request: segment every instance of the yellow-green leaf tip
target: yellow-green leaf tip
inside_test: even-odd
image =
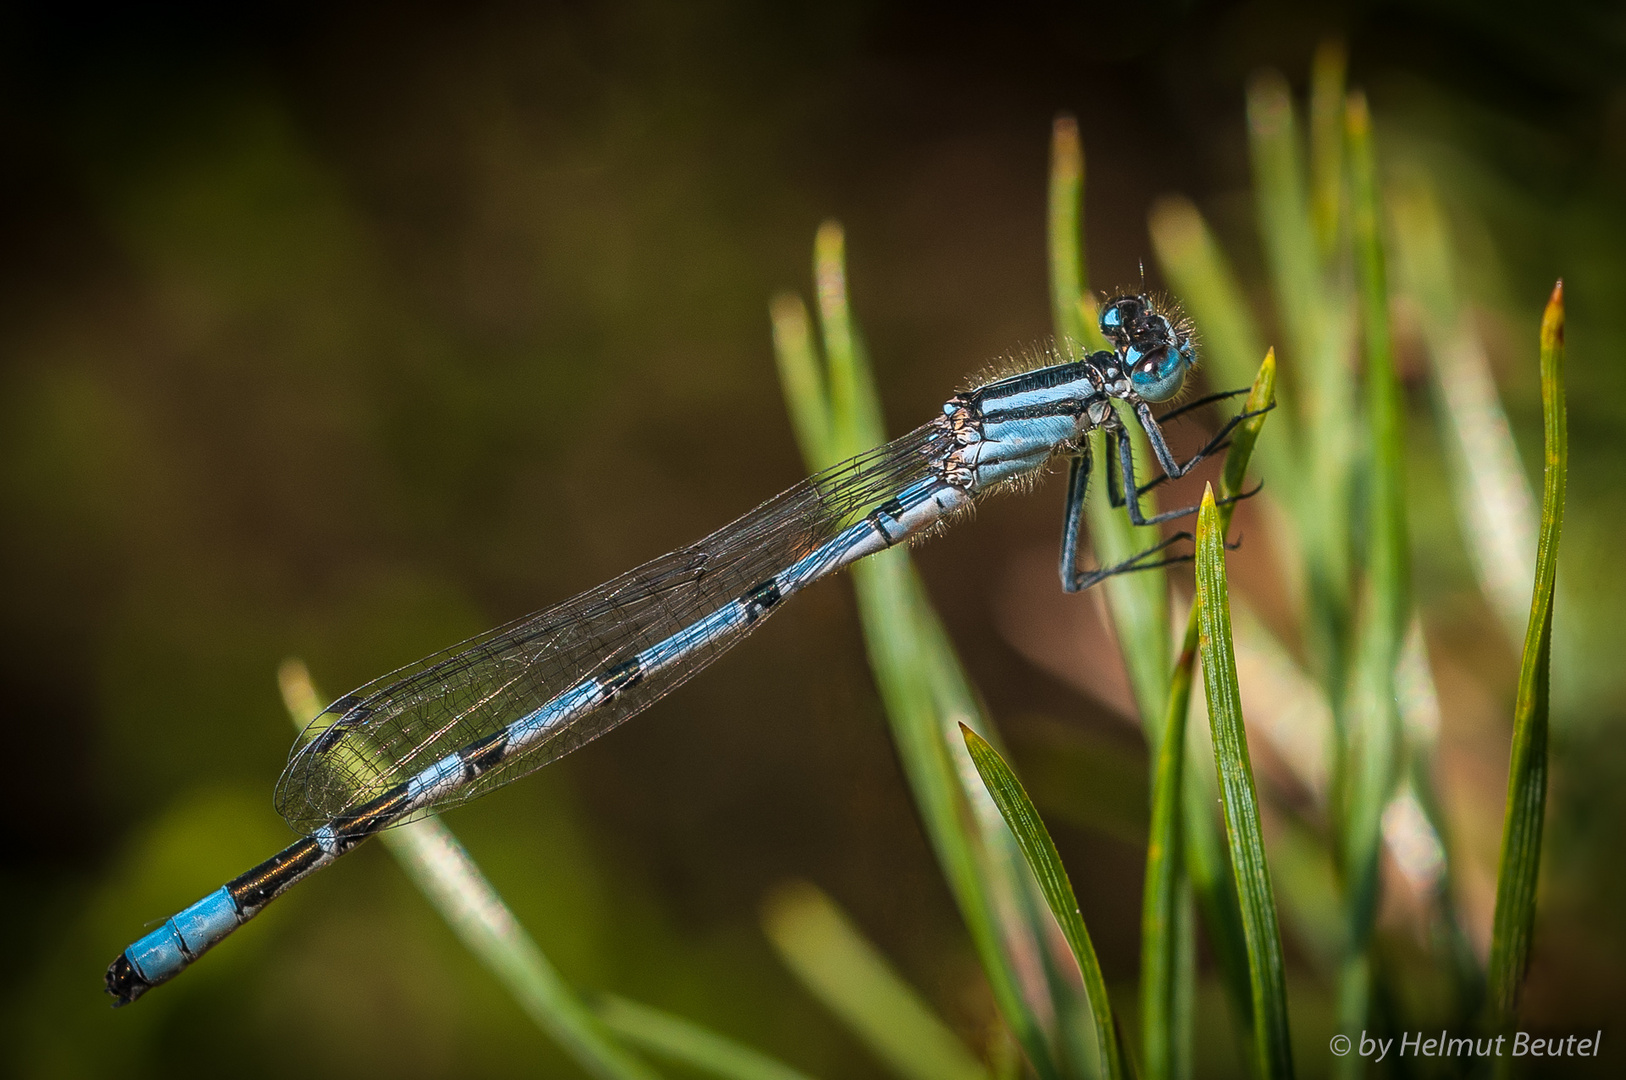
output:
[[[1083,167],[1082,148],[1076,119],[1071,114],[1061,113],[1054,119],[1052,150],[1053,171],[1057,176],[1072,179],[1082,177]]]
[[[1256,412],[1267,408],[1274,403],[1274,387],[1276,379],[1276,360],[1273,347],[1270,347],[1257,373],[1244,407],[1251,412]],[[1262,423],[1262,416],[1251,422],[1257,425]]]
[[[1349,93],[1346,99],[1346,129],[1351,136],[1364,137],[1370,132],[1370,115],[1367,100],[1362,91],[1354,90]]]
[[[1563,282],[1560,278],[1556,283],[1543,314],[1541,329],[1541,344],[1544,349],[1551,349],[1562,345],[1564,341],[1564,323],[1565,319],[1563,295]]]

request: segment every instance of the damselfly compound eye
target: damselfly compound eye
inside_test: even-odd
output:
[[[1141,328],[1146,317],[1152,310],[1151,305],[1143,297],[1126,295],[1113,298],[1104,305],[1099,316],[1099,326],[1102,334],[1117,350],[1121,350],[1143,332]]]
[[[1133,369],[1130,376],[1131,385],[1137,394],[1144,400],[1155,403],[1169,400],[1179,393],[1189,364],[1186,353],[1177,347],[1164,346],[1146,355]]]

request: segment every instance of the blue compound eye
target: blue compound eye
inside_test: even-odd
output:
[[[1149,308],[1138,296],[1119,296],[1109,301],[1101,308],[1098,321],[1101,332],[1110,342],[1120,347],[1141,334],[1138,327]]]
[[[1134,390],[1143,400],[1155,403],[1169,400],[1180,391],[1185,374],[1190,365],[1189,347],[1156,349],[1131,368],[1130,379]]]

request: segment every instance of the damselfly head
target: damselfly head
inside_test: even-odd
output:
[[[1158,310],[1158,305],[1145,294],[1116,296],[1102,306],[1099,318],[1102,335],[1112,344],[1122,367],[1128,374],[1131,387],[1142,400],[1155,403],[1171,400],[1180,392],[1186,375],[1197,359],[1189,328],[1177,315],[1175,321]]]

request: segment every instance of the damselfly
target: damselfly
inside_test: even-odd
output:
[[[1071,460],[1060,568],[1063,589],[1078,592],[1115,573],[1167,564],[1177,534],[1122,564],[1087,571],[1078,567],[1078,538],[1091,463],[1089,432],[1106,434],[1108,495],[1138,526],[1173,519],[1191,510],[1143,516],[1131,445],[1113,400],[1127,404],[1144,430],[1166,478],[1181,476],[1224,440],[1238,416],[1189,462],[1176,462],[1150,406],[1175,398],[1196,358],[1189,329],[1166,316],[1144,295],[1125,295],[1103,306],[1099,326],[1113,348],[986,383],[947,400],[940,415],[903,437],[818,473],[694,545],[668,554],[572,599],[406,667],[339,699],[312,722],[310,740],[297,745],[276,789],[276,807],[304,838],[169,919],[121,953],[106,971],[106,990],[122,1005],[175,976],[293,884],[387,827],[479,796],[563,756],[645,709],[742,639],[790,595],[864,557],[925,534],[969,508],[978,496],[1064,457]]]

